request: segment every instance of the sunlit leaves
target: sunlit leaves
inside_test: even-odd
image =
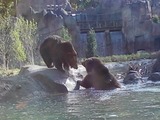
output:
[[[60,35],[63,39],[67,41],[71,41],[71,39],[72,41],[71,36],[68,31],[64,26],[61,31]]]
[[[36,22],[32,21],[25,20],[25,19],[21,17],[19,18],[18,18],[14,26],[14,28],[12,32],[11,33],[12,38],[14,41],[14,49],[18,60],[20,61],[24,61],[26,59],[26,55],[28,59],[30,53],[31,54],[33,51],[33,45],[35,44],[36,40],[34,39],[36,34],[37,26]]]
[[[84,10],[85,9],[89,7],[95,7],[99,4],[99,0],[70,0],[70,2],[73,8],[77,10],[78,9]]]
[[[36,34],[37,26],[36,22],[32,21],[24,20],[22,17],[18,18],[13,17],[9,16],[2,16],[1,14],[0,18],[1,22],[0,23],[0,56],[2,56],[1,59],[5,59],[5,55],[8,54],[9,56],[9,60],[7,61],[12,61],[12,62],[16,60],[16,62],[20,62],[28,60],[29,61],[26,61],[30,63],[32,58],[33,58],[33,46],[35,45],[36,41]]]

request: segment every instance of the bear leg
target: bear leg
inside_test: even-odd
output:
[[[60,61],[56,61],[55,63],[55,67],[60,71],[65,72],[63,68],[62,67],[62,62]]]
[[[53,63],[51,62],[53,62],[51,58],[50,59],[49,55],[44,53],[43,55],[41,52],[41,55],[44,61],[48,68],[51,68],[55,66],[51,64]]]
[[[84,87],[84,88],[88,89],[92,87],[92,80],[91,75],[87,74],[89,75],[86,75],[84,79],[81,81],[77,81],[76,85],[74,89],[75,90],[79,90],[80,86]]]
[[[81,81],[77,81],[76,84],[75,88],[73,89],[75,90],[79,90]]]
[[[65,70],[69,71],[69,64],[68,63],[64,63],[63,66]]]

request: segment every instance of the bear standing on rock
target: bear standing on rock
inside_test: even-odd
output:
[[[59,70],[63,72],[64,72],[64,68],[66,70],[69,70],[69,65],[72,69],[73,68],[77,69],[78,68],[77,61],[77,54],[73,46],[70,42],[66,41],[64,41],[64,39],[59,36],[55,35],[51,36],[45,39],[43,43],[40,46],[40,53],[44,61],[48,68],[54,67],[54,66]]]
[[[80,86],[84,87],[85,88],[93,88],[97,90],[111,90],[116,88],[120,88],[120,84],[118,82],[114,77],[109,71],[108,68],[103,65],[99,59],[92,57],[93,58],[88,58],[88,59],[82,62],[82,64],[86,69],[87,73],[88,73],[82,81],[77,81],[77,86],[76,84],[75,90],[78,90]]]

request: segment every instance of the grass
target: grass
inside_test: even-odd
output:
[[[116,55],[105,57],[99,58],[104,62],[121,62],[135,60],[146,59],[150,59],[151,58],[149,54],[132,54],[130,55]]]
[[[20,70],[21,69],[10,69],[6,70],[4,69],[0,69],[0,77],[2,77],[9,76],[7,77],[12,76],[14,76],[18,74]]]
[[[121,55],[115,55],[104,57],[99,57],[100,60],[105,63],[106,62],[120,62],[131,61],[135,60],[148,59],[153,59],[157,58],[158,55],[160,55],[160,51],[156,52],[151,52],[153,53],[144,52],[139,52],[135,54]]]

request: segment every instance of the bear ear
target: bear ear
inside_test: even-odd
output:
[[[94,62],[96,59],[93,57],[89,58],[89,61]]]

